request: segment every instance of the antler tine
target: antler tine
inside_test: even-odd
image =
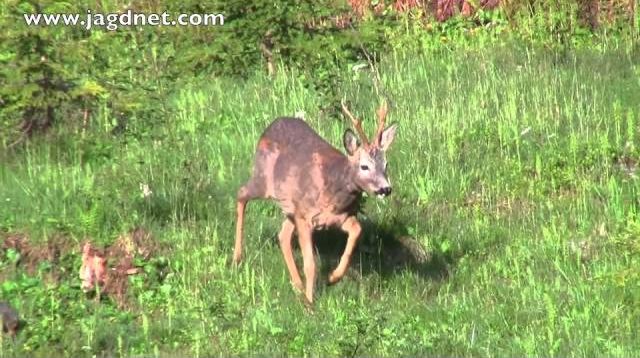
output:
[[[380,142],[382,134],[383,133],[386,120],[386,118],[388,111],[388,104],[386,99],[385,99],[377,111],[378,122],[378,126],[377,128],[375,137],[378,143]]]
[[[363,143],[364,144],[368,146],[369,142],[365,133],[362,127],[362,121],[358,119],[355,118],[353,114],[349,111],[343,100],[341,102],[342,109],[344,113],[351,121],[354,128],[360,137]]]

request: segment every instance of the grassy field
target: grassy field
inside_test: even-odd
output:
[[[387,200],[367,199],[362,216],[366,232],[347,278],[331,288],[323,282],[344,243],[344,236],[323,234],[316,237],[321,272],[315,310],[309,313],[291,287],[276,238],[282,218],[278,207],[268,202],[252,202],[247,210],[244,264],[235,269],[230,266],[235,222],[235,192],[249,176],[255,143],[263,128],[275,117],[304,111],[307,121],[340,150],[345,121],[321,109],[317,94],[305,88],[305,78],[285,71],[273,82],[259,75],[244,84],[226,80],[195,82],[165,101],[172,115],[149,124],[131,119],[127,135],[113,136],[114,118],[104,107],[86,135],[64,128],[20,152],[7,155],[0,167],[0,224],[3,239],[21,233],[33,243],[58,242],[62,255],[54,264],[43,259],[28,273],[16,250],[4,250],[0,260],[1,296],[19,310],[26,323],[15,342],[5,339],[0,344],[0,356],[227,356],[231,355],[356,356],[640,356],[640,228],[637,169],[640,158],[640,52],[628,50],[554,52],[540,48],[499,46],[475,51],[446,51],[433,55],[390,55],[380,68],[382,82],[394,101],[388,121],[400,123],[398,135],[388,154],[390,176],[395,191]],[[138,225],[151,233],[158,246],[155,257],[141,263],[146,273],[131,276],[123,307],[108,298],[97,304],[79,289],[80,243],[87,238],[106,246]],[[377,101],[368,73],[344,70],[349,79],[345,94],[370,130]],[[426,261],[412,260],[398,248],[401,237],[412,237],[425,247]],[[153,193],[143,196],[144,184]]]

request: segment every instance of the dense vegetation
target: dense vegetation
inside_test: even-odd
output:
[[[153,1],[9,2],[0,3],[0,298],[17,308],[25,322],[15,341],[0,339],[0,356],[258,355],[369,356],[421,355],[438,356],[635,356],[640,354],[637,332],[640,327],[640,233],[638,165],[640,158],[640,52],[638,15],[633,1],[452,1],[412,2],[314,1],[212,1],[206,6],[190,1],[163,4]],[[271,203],[251,203],[247,212],[246,261],[237,269],[228,265],[233,243],[235,192],[249,174],[252,152],[260,132],[274,117],[303,111],[308,122],[337,147],[346,125],[336,109],[344,96],[370,127],[381,89],[393,103],[389,118],[401,125],[388,159],[395,193],[385,201],[367,200],[364,209],[365,234],[349,276],[335,287],[320,282],[316,309],[310,314],[293,291],[275,238],[280,224],[280,210]],[[227,18],[223,27],[149,27],[86,31],[71,27],[26,27],[21,17],[24,12],[116,12],[129,5],[137,12],[223,13]],[[128,277],[126,288],[96,301],[79,289],[80,244],[86,240],[105,246],[124,242],[144,231],[134,263],[143,271]],[[316,237],[323,277],[335,263],[344,240],[339,234]],[[423,246],[420,256],[402,246],[408,237]],[[376,85],[370,63],[376,66],[380,83]]]

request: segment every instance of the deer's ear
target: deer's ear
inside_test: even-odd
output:
[[[349,129],[347,129],[344,133],[343,138],[343,142],[345,149],[349,155],[353,155],[356,151],[360,144],[358,142],[356,135]]]
[[[395,138],[396,131],[397,127],[397,124],[392,124],[392,125],[385,129],[382,133],[380,137],[380,146],[383,151],[386,151],[394,140]]]

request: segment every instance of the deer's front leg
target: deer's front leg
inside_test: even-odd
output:
[[[296,218],[295,221],[296,228],[298,235],[299,242],[303,257],[303,267],[305,278],[305,295],[309,304],[313,304],[313,294],[315,282],[316,268],[315,266],[314,251],[312,239],[312,227],[304,219]]]
[[[329,283],[332,284],[337,283],[345,274],[349,266],[354,248],[361,235],[361,226],[355,216],[351,216],[342,224],[341,229],[348,234],[347,243],[343,254],[337,267],[329,276]]]

